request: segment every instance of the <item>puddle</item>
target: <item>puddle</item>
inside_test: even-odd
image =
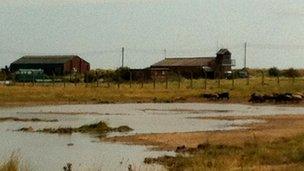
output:
[[[57,119],[59,122],[16,122],[8,121],[0,123],[0,161],[7,158],[14,151],[18,151],[26,163],[28,163],[32,170],[61,170],[64,165],[69,162],[73,164],[73,170],[127,170],[129,163],[138,168],[152,167],[143,165],[143,161],[145,157],[154,157],[166,154],[171,155],[175,154],[171,152],[166,152],[150,151],[147,147],[99,142],[95,136],[91,135],[76,133],[69,135],[62,135],[38,133],[28,133],[11,131],[30,126],[36,129],[66,127],[79,127],[86,124],[96,123],[100,121],[105,121],[112,127],[117,127],[123,125],[127,125],[135,130],[127,133],[111,133],[107,136],[126,135],[130,135],[140,133],[157,133],[180,132],[205,131],[236,129],[236,126],[260,121],[256,120],[237,120],[233,121],[221,120],[207,120],[191,119],[191,117],[226,115],[263,115],[286,114],[304,114],[304,107],[257,106],[253,106],[232,104],[200,104],[174,103],[172,104],[113,104],[91,105],[65,105],[33,107],[0,108],[0,117],[36,118],[50,120]],[[69,147],[68,144],[74,144]]]

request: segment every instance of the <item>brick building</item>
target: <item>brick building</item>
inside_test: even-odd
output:
[[[188,78],[192,76],[192,77],[196,78],[200,77],[217,78],[223,78],[227,72],[231,71],[233,66],[235,66],[235,60],[231,59],[231,52],[226,49],[221,49],[217,52],[216,57],[194,57],[172,58],[167,58],[154,64],[150,66],[151,74],[151,78],[162,79],[165,77],[168,72],[180,73],[184,77]]]

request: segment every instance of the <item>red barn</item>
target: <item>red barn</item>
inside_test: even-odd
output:
[[[48,75],[63,75],[68,74],[73,72],[84,73],[88,72],[90,69],[90,65],[88,62],[76,55],[64,55],[62,56],[24,56],[17,60],[13,62],[10,66],[10,68],[11,72],[15,72],[19,70],[20,69],[40,69],[44,70],[44,73]]]

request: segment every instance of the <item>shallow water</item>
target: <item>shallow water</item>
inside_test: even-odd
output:
[[[86,124],[95,123],[101,121],[106,121],[110,126],[115,127],[123,125],[127,125],[135,130],[126,134],[119,133],[112,133],[107,136],[122,135],[127,135],[139,133],[187,132],[193,131],[222,130],[235,129],[234,125],[245,124],[260,121],[254,120],[238,120],[234,121],[216,120],[206,120],[192,119],[190,117],[222,115],[259,115],[290,114],[304,114],[304,107],[259,106],[255,106],[231,104],[181,104],[176,103],[172,104],[117,104],[95,105],[67,105],[28,107],[6,108],[0,108],[0,117],[8,117],[54,119],[58,119],[60,122],[0,122],[0,161],[10,156],[13,151],[18,151],[25,163],[29,165],[32,170],[61,170],[64,165],[68,162],[73,163],[73,170],[127,170],[129,163],[139,168],[146,168],[142,161],[146,157],[151,157],[165,154],[174,155],[172,152],[161,152],[151,151],[146,147],[140,146],[116,144],[101,142],[97,138],[92,135],[83,134],[61,135],[55,135],[39,133],[27,133],[13,131],[19,128],[31,126],[35,129],[39,129],[49,127],[55,128],[60,127],[76,127]],[[73,142],[73,146],[66,145]]]

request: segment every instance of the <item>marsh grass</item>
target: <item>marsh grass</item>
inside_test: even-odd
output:
[[[216,80],[207,80],[207,88],[204,89],[204,79],[193,80],[193,88],[190,87],[190,80],[183,79],[180,88],[178,88],[178,82],[174,81],[170,81],[167,90],[164,82],[157,82],[154,90],[153,83],[149,82],[144,84],[143,88],[141,87],[141,83],[133,83],[131,89],[129,83],[121,84],[118,89],[117,84],[111,83],[109,88],[107,83],[99,83],[98,88],[95,83],[87,84],[82,83],[75,86],[74,84],[66,84],[65,87],[62,83],[50,84],[25,84],[19,83],[14,86],[6,86],[0,85],[0,105],[29,104],[38,104],[83,103],[98,103],[131,102],[197,102],[201,102],[206,101],[199,96],[205,92],[213,92],[229,91],[231,95],[231,102],[247,102],[251,93],[257,92],[270,94],[276,92],[304,92],[304,78],[298,78],[294,81],[290,78],[281,77],[279,86],[276,78],[265,77],[265,84],[261,85],[261,77],[252,77],[248,86],[246,79],[236,79],[233,87],[232,80],[221,80],[221,84],[219,88]]]
[[[167,156],[156,158],[149,158],[145,159],[145,163],[157,163],[163,165],[170,170],[269,170],[288,170],[293,169],[300,170],[304,169],[304,134],[303,134],[287,139],[288,138],[283,138],[274,142],[262,143],[257,140],[254,140],[249,142],[245,142],[243,147],[223,145],[215,145],[209,144],[204,146],[205,148],[190,149],[190,150],[184,153],[178,153],[176,157]]]
[[[102,121],[99,122],[94,124],[84,125],[80,127],[76,128],[45,128],[41,130],[37,130],[36,132],[50,133],[53,134],[70,134],[79,132],[80,133],[88,133],[99,134],[103,134],[111,132],[128,132],[133,130],[133,129],[125,125],[113,128],[109,126],[108,125],[108,124]],[[23,128],[19,130],[22,131]]]
[[[11,154],[10,158],[6,161],[2,163],[0,163],[0,171],[28,171],[30,170],[29,167],[25,166],[20,163],[21,158],[20,157],[18,154],[18,153],[15,152]]]

